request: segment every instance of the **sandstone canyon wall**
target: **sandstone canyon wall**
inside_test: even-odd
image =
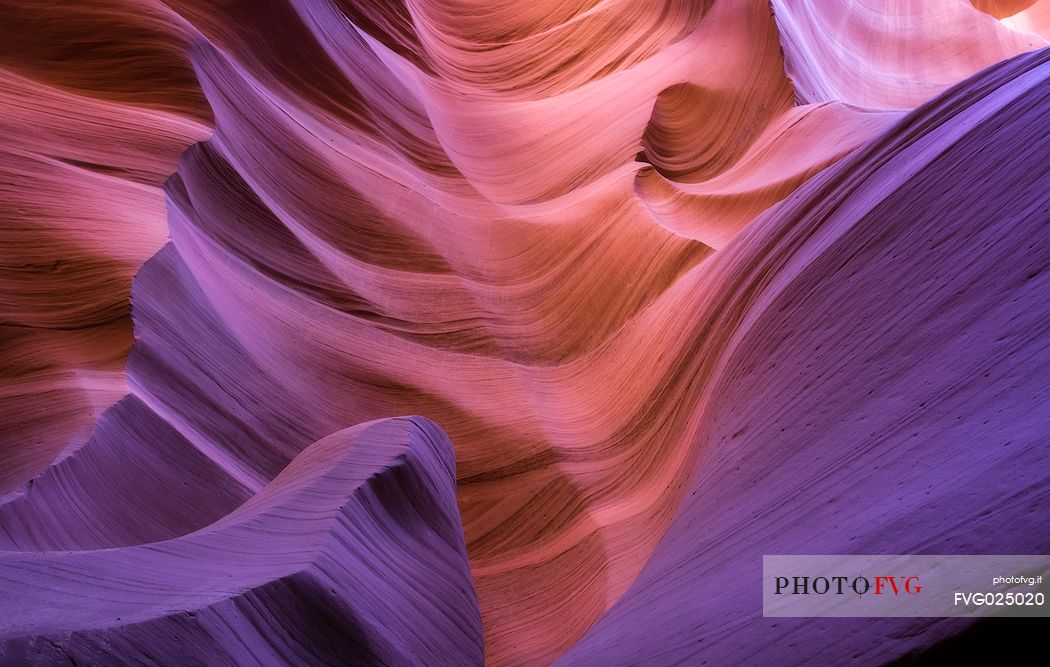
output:
[[[915,655],[970,628],[965,621],[780,621],[762,618],[757,581],[762,553],[1049,553],[1050,313],[1050,3],[889,0],[619,0],[524,3],[493,0],[95,0],[67,5],[0,2],[0,222],[4,239],[0,267],[0,662],[7,664],[642,664],[876,662]],[[836,637],[816,654],[814,636]]]

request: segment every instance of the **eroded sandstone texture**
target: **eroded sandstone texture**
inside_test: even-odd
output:
[[[1050,553],[1050,489],[1050,134],[1050,2],[941,0],[578,0],[531,2],[500,0],[103,0],[58,4],[0,1],[0,664],[83,664],[765,664],[875,662],[913,654],[970,629],[963,620],[764,620],[758,582],[763,553]]]

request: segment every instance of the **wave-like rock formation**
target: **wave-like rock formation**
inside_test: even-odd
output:
[[[454,464],[450,442],[434,424],[418,417],[368,423],[332,435],[309,446],[258,494],[211,525],[179,538],[118,549],[39,553],[0,553],[0,578],[5,592],[0,607],[5,623],[0,635],[0,662],[24,664],[106,664],[173,661],[183,664],[478,664],[482,655],[480,618],[470,576],[454,493]]]
[[[837,632],[833,647],[808,641],[831,624],[762,620],[758,572],[763,552],[1046,552],[1050,545],[1037,508],[1047,501],[1045,354],[1048,191],[1046,8],[1050,3],[699,0],[573,2],[104,0],[56,10],[25,1],[0,4],[0,103],[3,246],[0,334],[9,353],[0,374],[0,584],[0,662],[330,664],[589,664],[806,661],[827,648],[835,658],[900,656],[967,629],[965,624],[889,621],[862,626],[879,637]]]
[[[186,51],[187,25],[160,3],[118,1],[57,5],[29,2],[0,2],[0,224],[4,237],[0,249],[0,348],[4,349],[0,399],[0,494],[39,474],[62,450],[83,444],[100,414],[128,391],[122,370],[133,338],[127,303],[133,273],[166,242],[166,215],[161,187],[186,147],[209,136],[211,113],[198,88]]]

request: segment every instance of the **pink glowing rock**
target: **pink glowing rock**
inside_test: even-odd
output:
[[[803,102],[841,101],[866,107],[886,109],[910,109],[957,82],[1000,60],[1047,45],[1046,40],[1033,34],[1015,31],[965,2],[915,2],[911,0],[863,0],[846,4],[834,0],[771,0],[784,48],[788,75],[793,79],[796,97]]]

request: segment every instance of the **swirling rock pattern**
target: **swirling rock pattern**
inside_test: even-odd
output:
[[[4,193],[3,334],[10,358],[0,374],[0,579],[9,591],[0,619],[0,662],[456,664],[772,662],[814,659],[798,647],[827,623],[766,624],[755,603],[760,555],[778,551],[1046,551],[1050,545],[1034,508],[1047,501],[1045,356],[1048,182],[1046,3],[713,1],[524,3],[409,0],[403,2],[111,0],[60,11],[12,1],[0,7],[0,24],[14,49],[0,56]],[[892,658],[966,630],[965,624],[890,621],[867,629],[889,638]],[[877,660],[870,636],[846,634],[831,652]]]

